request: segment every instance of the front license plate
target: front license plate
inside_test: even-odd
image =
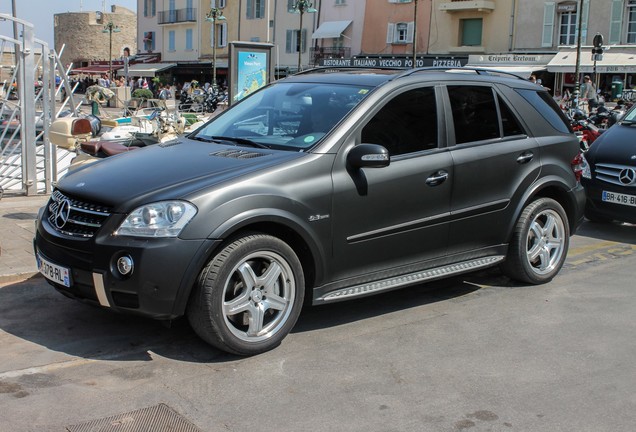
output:
[[[602,191],[602,201],[607,202],[629,206],[633,206],[636,207],[636,196],[632,195],[623,194],[614,192]]]
[[[38,254],[36,256],[39,271],[43,276],[52,281],[70,288],[70,269],[54,264],[43,258]]]

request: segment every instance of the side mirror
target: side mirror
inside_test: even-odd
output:
[[[379,168],[389,166],[390,162],[390,158],[388,150],[383,146],[375,144],[359,144],[352,148],[347,155],[347,161],[350,166],[356,168],[362,168],[366,167],[373,168]]]

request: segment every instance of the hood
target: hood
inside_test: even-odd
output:
[[[183,199],[190,193],[242,176],[306,156],[306,153],[251,148],[247,147],[222,145],[182,139],[153,145],[134,151],[106,158],[78,169],[66,175],[58,182],[57,187],[66,194],[88,201],[113,207],[114,211],[123,211],[144,203],[166,199]]]
[[[609,163],[625,165],[626,164],[632,164],[636,166],[636,125],[626,125],[616,124],[600,135],[594,142],[586,155],[586,159],[592,163]]]

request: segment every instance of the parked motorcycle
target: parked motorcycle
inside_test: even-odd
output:
[[[600,135],[603,131],[603,129],[598,128],[585,114],[581,109],[573,109],[568,112],[572,128],[579,139],[580,147],[581,152],[586,152],[590,146]]]
[[[191,93],[185,92],[181,92],[179,106],[179,110],[189,112],[213,113],[217,109],[219,101],[218,100],[218,89],[211,88],[207,91],[200,89],[195,90]]]

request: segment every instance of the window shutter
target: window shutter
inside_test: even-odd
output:
[[[148,17],[148,1],[150,0],[144,0],[143,9],[143,13],[144,17]]]
[[[411,22],[407,23],[407,29],[406,42],[409,43],[413,43],[414,35],[414,22]]]
[[[155,16],[156,14],[156,0],[151,0],[151,16]]]
[[[302,43],[301,52],[306,52],[307,48],[307,31],[306,29],[302,29]]]
[[[246,18],[249,19],[253,19],[254,17],[254,0],[247,0],[247,5]]]
[[[589,16],[589,0],[584,0],[583,2],[582,13],[582,25],[581,23],[582,29],[581,38],[583,46],[584,45],[586,45],[587,36],[587,32]]]
[[[187,29],[186,32],[186,50],[192,50],[193,48],[193,33],[192,29]]]
[[[292,51],[292,46],[293,30],[287,30],[286,33],[286,53],[291,53]]]
[[[556,7],[554,2],[546,2],[544,5],[543,34],[542,32],[542,47],[551,47],[553,44],[553,37],[555,21],[555,13]]]
[[[227,45],[227,31],[228,33],[227,23],[225,22],[224,21],[221,25],[221,35],[220,46],[222,47],[226,47]]]
[[[611,7],[610,23],[608,43],[611,44],[619,44],[621,40],[622,25],[623,5],[623,0],[613,0]]]
[[[386,40],[387,44],[391,44],[394,42],[395,38],[394,32],[395,30],[395,24],[393,23],[388,23],[387,35]]]
[[[175,32],[176,31],[172,30],[170,31],[169,32],[169,50],[171,51],[175,51]]]
[[[259,11],[258,16],[259,18],[263,18],[265,15],[265,1],[261,1],[259,5]]]

